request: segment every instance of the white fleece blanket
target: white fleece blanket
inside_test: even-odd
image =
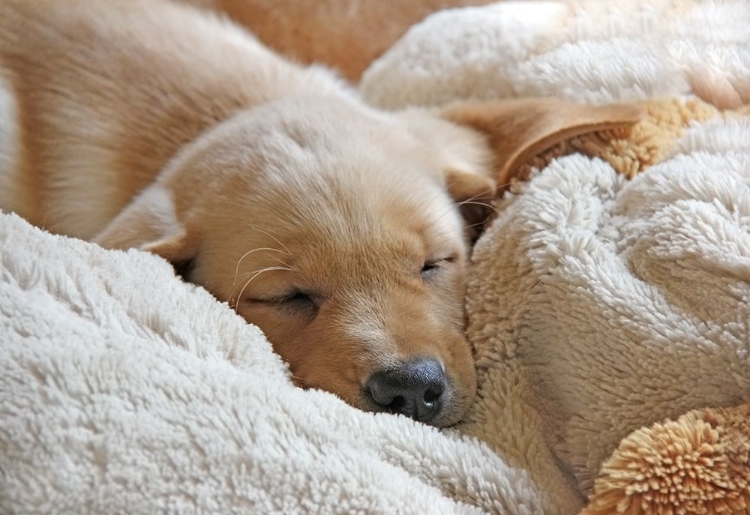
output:
[[[45,234],[12,214],[0,214],[0,336],[0,513],[132,514],[181,513],[482,513],[537,513],[541,504],[528,490],[528,473],[508,466],[479,442],[424,426],[403,417],[367,414],[351,408],[331,394],[294,388],[282,363],[260,332],[202,289],[181,282],[163,260],[141,252],[106,251],[89,243]]]
[[[470,422],[457,431],[438,431],[399,417],[361,413],[327,393],[296,389],[263,336],[203,290],[180,282],[165,262],[144,253],[105,251],[88,243],[44,234],[11,214],[0,214],[0,513],[448,513],[567,514],[578,512],[587,483],[622,436],[638,426],[697,407],[733,404],[750,396],[750,123],[749,119],[712,120],[686,134],[671,158],[627,183],[606,164],[577,155],[560,159],[499,205],[500,215],[476,247],[468,301],[471,338],[477,352],[482,388]],[[681,2],[631,2],[587,3],[525,2],[439,13],[416,27],[364,76],[363,90],[369,99],[394,108],[405,103],[432,104],[463,97],[553,93],[584,101],[600,101],[693,91],[727,105],[745,100],[750,77],[750,6],[742,2]],[[686,39],[663,44],[678,28]]]
[[[501,214],[476,246],[468,295],[469,337],[477,352],[482,398],[475,408],[472,423],[462,430],[488,442],[506,461],[529,471],[540,489],[558,496],[566,484],[549,473],[549,463],[536,446],[542,440],[553,450],[561,468],[574,474],[579,491],[587,493],[601,464],[623,437],[637,428],[700,407],[733,405],[750,398],[750,118],[712,120],[687,132],[667,160],[627,184],[608,164],[579,155],[562,158],[497,206]],[[463,99],[552,95],[578,102],[602,103],[665,96],[697,95],[725,109],[750,102],[750,5],[744,0],[709,0],[611,1],[510,2],[439,12],[414,27],[364,74],[360,90],[369,101],[384,108],[440,104]],[[544,435],[529,443],[527,435]]]
[[[745,0],[529,0],[500,2],[483,7],[444,10],[433,15],[414,27],[363,74],[360,87],[363,94],[371,103],[388,108],[422,105],[436,105],[467,98],[490,99],[523,96],[554,96],[578,102],[599,103],[692,93],[723,108],[739,106],[750,101],[750,7]]]

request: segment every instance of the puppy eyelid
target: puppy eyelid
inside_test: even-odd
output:
[[[308,304],[313,307],[317,307],[316,299],[316,295],[300,290],[295,289],[288,292],[265,298],[248,298],[244,300],[249,303],[253,303],[271,305],[278,305],[282,306],[294,304]]]
[[[429,259],[425,260],[420,273],[423,279],[426,279],[438,271],[439,269],[447,264],[453,263],[456,259],[457,256],[451,255],[445,257],[434,259]]]

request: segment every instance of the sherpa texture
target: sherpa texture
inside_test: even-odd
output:
[[[566,467],[575,473],[582,490],[587,493],[603,462],[632,430],[669,417],[676,417],[692,409],[710,406],[731,406],[750,398],[750,342],[747,325],[750,311],[750,118],[710,121],[687,132],[673,157],[652,167],[628,183],[606,162],[577,155],[558,158],[528,184],[522,184],[498,206],[501,214],[476,246],[468,300],[470,338],[477,349],[479,366],[493,382],[483,386],[485,410],[505,402],[496,393],[508,378],[496,375],[499,361],[520,372],[526,385],[522,395],[539,412],[548,442]],[[481,437],[484,414],[477,425]]]
[[[464,432],[485,439],[506,460],[526,466],[543,490],[552,491],[537,454],[509,437],[541,430],[561,469],[570,472],[583,495],[588,495],[604,461],[611,456],[624,437],[641,427],[680,416],[695,408],[731,406],[750,399],[750,230],[750,123],[747,106],[750,77],[750,3],[735,1],[514,2],[437,13],[412,29],[363,76],[362,89],[369,101],[387,108],[439,104],[463,99],[550,95],[578,102],[637,101],[648,109],[648,117],[630,130],[594,134],[564,142],[531,161],[518,172],[531,182],[519,184],[497,206],[498,216],[476,247],[468,297],[469,337],[475,347],[480,375],[480,399]],[[675,492],[691,491],[690,476],[672,485],[672,496],[660,496],[663,485],[643,483],[639,475],[626,488],[606,490],[609,506],[627,506],[627,513],[685,513],[698,506],[707,513],[733,495],[747,495],[747,485],[739,475],[722,500],[707,493],[692,505]],[[706,463],[705,474],[721,476],[721,471]],[[655,498],[668,501],[662,505],[638,502]],[[657,462],[641,474],[660,473]]]
[[[591,502],[581,515],[614,515],[634,513],[647,513],[657,515],[673,515],[677,513],[700,515],[733,515],[750,513],[750,402],[733,408],[695,410],[681,417],[638,430],[624,439],[612,457],[607,460],[597,481]]]
[[[264,337],[201,289],[183,284],[160,259],[137,252],[109,252],[83,242],[48,235],[11,215],[0,215],[0,513],[433,513],[574,514],[580,511],[600,469],[603,475],[591,506],[637,506],[638,474],[627,485],[607,481],[632,450],[629,433],[697,408],[731,406],[750,400],[750,120],[744,116],[710,117],[700,125],[677,128],[631,182],[613,168],[617,161],[589,157],[582,152],[542,160],[543,168],[498,204],[499,215],[475,249],[468,299],[469,334],[476,351],[482,390],[467,424],[454,431],[438,431],[395,416],[360,413],[327,393],[295,389]],[[695,92],[725,108],[746,97],[749,5],[739,1],[597,2],[523,2],[437,14],[416,28],[373,68],[364,92],[390,106],[438,103],[467,97],[554,94],[580,101],[643,99],[653,95]],[[660,64],[651,43],[664,27],[699,35],[678,54],[694,58]],[[727,434],[729,426],[717,417],[708,423]],[[679,419],[693,431],[699,418]],[[668,499],[674,514],[686,507]]]
[[[397,108],[416,105],[439,105],[466,98],[487,99],[530,96],[553,96],[586,103],[635,100],[692,93],[720,108],[737,108],[750,101],[750,7],[745,0],[560,0],[500,2],[489,6],[446,10],[434,14],[413,28],[362,75],[361,90],[370,102],[385,108]]]
[[[291,384],[285,367],[260,332],[202,289],[183,283],[162,259],[140,252],[107,251],[86,242],[47,234],[13,215],[0,213],[0,513],[78,514],[231,513],[492,513],[530,514],[543,512],[546,493],[538,491],[525,470],[509,466],[478,441],[430,428],[400,416],[364,414],[323,391],[302,391]]]

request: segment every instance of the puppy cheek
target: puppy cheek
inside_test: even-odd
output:
[[[460,386],[457,395],[458,404],[462,405],[464,413],[469,408],[476,394],[477,388],[477,374],[474,359],[468,341],[462,338],[461,344],[462,352],[457,352],[455,357],[456,373]]]
[[[465,339],[465,308],[464,304],[465,278],[464,270],[459,270],[453,278],[452,287],[443,297],[444,307],[446,315],[444,320],[453,320],[453,337],[448,340],[448,345],[445,350],[449,361],[445,366],[452,379],[454,388],[455,404],[459,416],[463,416],[471,404],[476,394],[477,386],[477,376],[474,358],[470,343]]]
[[[357,351],[357,347],[334,331],[312,329],[308,327],[293,334],[290,332],[279,338],[279,344],[274,343],[273,336],[269,334],[269,339],[277,353],[288,363],[293,382],[298,386],[306,389],[314,388],[333,393],[346,402],[362,409],[369,408],[364,403],[361,376],[366,373],[362,368],[362,360]]]
[[[303,339],[300,335],[305,334],[305,327],[293,318],[283,317],[267,308],[255,309],[241,308],[237,311],[247,322],[258,326],[267,338],[273,349],[289,367],[293,382],[299,387],[309,387],[311,381],[306,370],[310,363],[320,358],[316,356],[311,358],[311,350],[316,347],[309,342],[315,338],[312,334],[310,339]]]

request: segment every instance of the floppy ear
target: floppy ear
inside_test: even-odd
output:
[[[646,115],[643,109],[633,104],[615,104],[595,106],[576,104],[556,98],[539,97],[480,102],[464,102],[448,106],[441,111],[442,117],[452,122],[478,131],[486,136],[495,159],[494,176],[500,189],[506,188],[517,169],[536,155],[565,140],[592,132],[633,125]]]
[[[93,242],[110,249],[136,248],[156,254],[173,263],[184,262],[192,258],[197,247],[196,242],[190,238],[186,229],[178,220],[171,193],[161,185],[156,184],[147,188],[140,194],[94,238]]]

